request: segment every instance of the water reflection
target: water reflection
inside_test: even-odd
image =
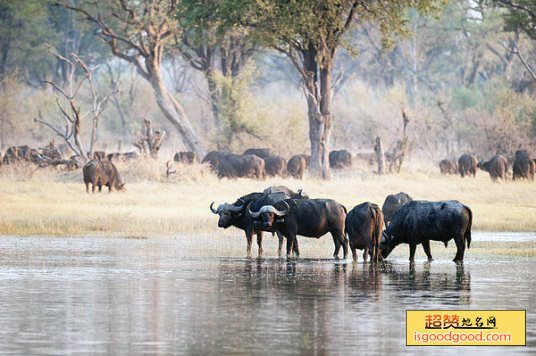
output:
[[[342,353],[377,354],[398,354],[405,351],[405,310],[410,309],[490,309],[511,308],[527,309],[527,351],[534,352],[536,266],[530,263],[508,262],[457,265],[437,262],[409,264],[405,261],[390,260],[375,264],[327,259],[229,258],[184,256],[184,250],[167,241],[96,239],[6,239],[0,239],[0,248],[4,253],[0,261],[0,349],[2,354],[63,354],[74,353],[107,354],[266,354],[276,350],[280,354],[337,354]],[[415,353],[440,354],[451,353],[453,349],[428,348],[410,350]]]

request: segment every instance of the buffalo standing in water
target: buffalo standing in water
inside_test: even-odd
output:
[[[95,188],[98,187],[98,191],[101,192],[103,186],[107,186],[110,193],[113,189],[120,190],[124,189],[124,183],[117,169],[113,163],[107,160],[94,159],[88,162],[83,168],[83,177],[86,188],[86,192],[89,193],[89,184],[92,183],[92,192],[95,193]]]
[[[385,259],[395,247],[401,243],[409,243],[410,251],[410,261],[414,260],[415,251],[418,244],[422,244],[427,257],[431,262],[432,258],[430,247],[430,240],[443,242],[446,247],[449,240],[454,239],[457,247],[457,251],[454,262],[463,262],[465,247],[470,248],[471,238],[472,212],[470,208],[457,201],[440,201],[436,202],[422,201],[413,201],[401,207],[396,213],[391,223],[383,233],[381,252]]]
[[[276,232],[279,239],[279,245],[278,254],[281,253],[283,238],[280,233],[271,229],[266,229],[261,225],[257,224],[247,212],[247,208],[251,205],[255,206],[260,204],[259,208],[266,204],[271,204],[290,197],[283,192],[276,192],[274,193],[252,193],[239,198],[235,203],[231,204],[226,203],[219,205],[217,209],[213,208],[214,202],[210,206],[211,211],[219,216],[218,226],[225,229],[231,226],[244,230],[247,242],[247,255],[251,256],[251,249],[253,234],[257,234],[257,240],[259,255],[263,254],[262,241],[263,231]]]
[[[507,175],[507,171],[508,167],[507,160],[504,156],[500,155],[496,155],[488,161],[482,161],[478,163],[478,168],[488,172],[492,181],[496,182],[498,178],[506,179]]]
[[[344,236],[344,228],[346,213],[346,209],[340,204],[333,200],[327,199],[313,199],[309,200],[291,199],[287,199],[277,203],[263,206],[257,211],[252,211],[248,209],[249,214],[255,219],[261,219],[264,228],[270,228],[280,232],[287,238],[287,256],[290,256],[291,250],[294,246],[295,254],[299,256],[299,249],[297,243],[296,235],[319,238],[330,232],[333,238],[335,246],[334,257],[337,258],[342,245],[344,252],[344,258],[346,258],[348,248],[346,239]]]
[[[471,175],[474,177],[476,176],[477,166],[477,159],[474,155],[468,154],[464,154],[459,158],[458,162],[458,166],[459,172],[462,178],[463,178],[467,175]]]
[[[357,261],[356,249],[364,250],[363,255],[364,261],[367,261],[367,256],[369,253],[373,261],[378,262],[380,255],[380,242],[383,226],[383,215],[378,205],[366,202],[356,206],[347,214],[345,222],[345,229],[349,239],[349,245],[352,252],[354,261]]]

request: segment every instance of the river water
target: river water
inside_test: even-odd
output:
[[[0,355],[59,355],[72,354],[153,355],[184,354],[380,354],[442,354],[483,352],[487,354],[536,353],[536,264],[533,260],[504,258],[472,259],[469,252],[462,267],[445,258],[429,263],[421,259],[411,266],[406,256],[391,258],[377,266],[323,258],[303,258],[291,260],[276,257],[260,258],[233,257],[217,247],[205,256],[189,253],[195,241],[182,242],[181,238],[155,239],[15,237],[1,237],[0,245]],[[527,347],[405,347],[405,313],[406,309],[527,309]]]

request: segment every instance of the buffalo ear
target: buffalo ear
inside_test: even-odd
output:
[[[280,218],[277,218],[274,220],[278,223],[283,223],[284,221],[284,217],[278,217]]]

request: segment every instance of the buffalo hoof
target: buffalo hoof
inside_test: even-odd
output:
[[[458,264],[463,264],[463,259],[456,259],[456,258],[452,261]]]
[[[435,260],[432,258],[428,258],[428,262],[431,262]]]

